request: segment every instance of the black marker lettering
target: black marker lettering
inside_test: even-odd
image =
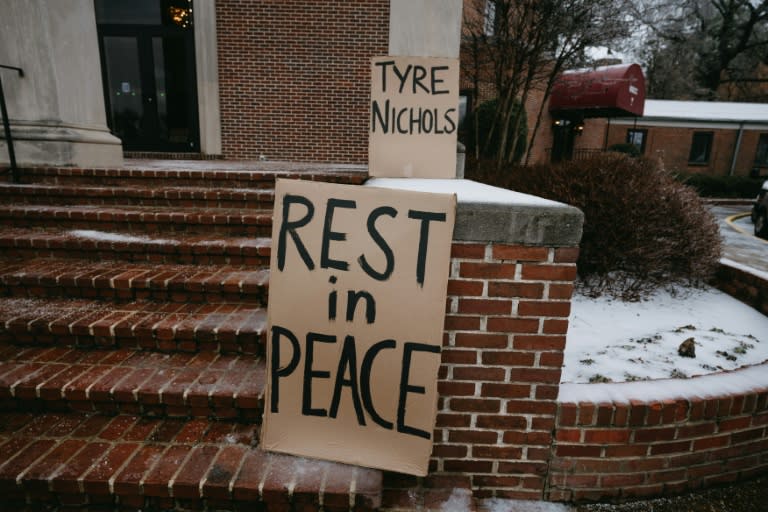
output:
[[[431,93],[434,95],[447,94],[450,92],[449,89],[445,89],[439,90],[436,88],[438,84],[441,84],[445,81],[442,79],[437,77],[437,72],[440,71],[447,70],[450,68],[447,66],[435,66],[431,68]]]
[[[278,268],[281,272],[284,269],[286,256],[286,234],[290,234],[302,259],[309,270],[314,270],[314,264],[307,250],[296,231],[299,228],[304,226],[310,222],[314,213],[314,206],[306,197],[287,194],[283,199],[282,220],[278,237]],[[289,221],[291,205],[300,204],[305,206],[307,211],[303,218],[293,221]]]
[[[378,101],[374,100],[372,104],[372,132],[376,133],[377,119],[384,134],[389,133],[390,119],[389,108],[390,100],[386,99],[384,107],[384,114],[382,114],[381,108],[379,105]]]
[[[387,89],[386,82],[387,67],[391,65],[394,67],[395,61],[391,60],[391,61],[376,62],[375,65],[382,68],[381,72],[382,74],[382,92],[386,92]]]
[[[369,325],[375,322],[376,312],[376,304],[374,298],[369,292],[363,291],[356,292],[352,290],[348,291],[346,321],[349,322],[354,322],[354,314],[358,303],[360,299],[365,299],[366,303],[365,312],[366,321]]]
[[[333,214],[336,207],[341,208],[354,209],[356,206],[356,202],[352,200],[346,200],[331,198],[327,200],[326,211],[322,236],[321,253],[321,268],[331,268],[344,271],[348,270],[349,264],[345,261],[331,259],[329,255],[331,241],[342,241],[346,240],[346,233],[332,231]]]
[[[413,210],[409,210],[408,217],[412,219],[416,219],[421,221],[416,273],[417,277],[417,281],[420,286],[423,286],[427,253],[429,230],[429,223],[433,221],[446,222],[446,213],[429,212]]]
[[[360,375],[362,400],[366,411],[374,422],[385,429],[392,430],[394,426],[392,422],[387,421],[380,416],[374,407],[371,389],[371,376],[373,363],[379,352],[385,349],[393,349],[397,346],[395,340],[390,339],[379,342],[370,347],[364,357]]]
[[[338,366],[332,399],[329,412],[330,418],[336,418],[341,398],[341,390],[343,386],[349,387],[353,404],[357,418],[358,424],[362,426],[366,425],[358,388],[358,384],[355,340],[353,336],[349,335],[345,337],[344,344]],[[348,370],[349,378],[344,378]]]
[[[277,413],[279,406],[279,378],[289,376],[296,368],[299,362],[300,356],[300,348],[298,340],[291,331],[277,325],[273,325],[271,329],[271,366],[270,407],[271,413]],[[284,367],[280,369],[280,337],[286,338],[290,343],[292,348],[292,352],[290,362]]]
[[[416,94],[417,92],[417,86],[427,93],[430,94],[430,89],[425,86],[422,82],[427,76],[427,70],[423,66],[417,65],[415,67],[413,79],[413,93]]]
[[[445,133],[452,134],[456,129],[456,125],[451,114],[457,110],[454,108],[449,108],[444,114],[444,118],[450,127],[445,130]]]
[[[393,207],[383,206],[375,209],[370,213],[367,222],[367,229],[373,241],[377,244],[384,254],[386,261],[386,267],[382,272],[378,272],[371,267],[363,254],[358,259],[361,268],[371,277],[380,281],[386,281],[391,275],[394,269],[395,261],[393,252],[382,235],[378,231],[375,224],[377,219],[382,215],[386,215],[393,218],[397,217],[397,212]]]
[[[411,64],[406,67],[405,74],[402,74],[396,65],[394,65],[393,69],[400,81],[399,93],[402,93],[406,82],[412,68]]]
[[[303,385],[302,402],[302,414],[306,416],[315,416],[324,417],[328,415],[326,409],[312,407],[312,379],[326,379],[330,378],[330,372],[323,370],[313,370],[312,367],[314,355],[314,342],[329,343],[336,343],[336,337],[317,333],[309,332],[306,336],[306,348]]]
[[[399,394],[397,417],[397,432],[408,434],[430,440],[431,434],[425,431],[405,424],[405,418],[407,410],[406,401],[408,393],[421,394],[425,394],[426,390],[424,386],[416,386],[409,384],[410,369],[412,353],[417,351],[422,352],[435,353],[440,354],[440,347],[431,345],[409,342],[405,342],[404,347]]]

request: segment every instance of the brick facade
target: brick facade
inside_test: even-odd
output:
[[[638,119],[636,125],[625,123],[612,123],[608,129],[608,146],[626,142],[627,129],[648,130],[644,156],[661,159],[667,169],[677,172],[717,175],[728,175],[730,170],[737,139],[738,131],[736,127],[716,128],[708,127],[656,126],[643,123],[643,119]],[[733,174],[740,176],[748,176],[754,165],[760,133],[768,133],[768,127],[763,131],[752,129],[744,130]],[[705,164],[689,164],[689,157],[694,132],[711,132],[713,136],[709,161]],[[605,129],[605,121],[603,121],[603,133]]]
[[[222,151],[225,159],[256,159],[263,155],[270,160],[283,160],[346,163],[367,163],[368,101],[370,86],[370,57],[387,54],[389,31],[389,0],[373,0],[316,2],[312,0],[217,0],[216,7],[221,111]]]

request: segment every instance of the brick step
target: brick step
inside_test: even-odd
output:
[[[129,510],[259,510],[270,512],[293,510],[334,512],[375,510],[381,505],[382,473],[376,470],[265,452],[256,445],[258,426],[202,419],[151,419],[127,415],[111,417],[89,413],[41,414],[7,412],[0,414],[0,486],[4,510]]]
[[[267,300],[269,273],[267,268],[255,268],[243,265],[192,265],[120,262],[116,261],[74,261],[63,259],[37,258],[29,260],[0,260],[0,296],[40,298],[48,297],[91,298],[121,302],[141,300],[200,303],[240,302],[264,306]]]
[[[124,234],[93,230],[75,230],[19,228],[15,227],[0,229],[0,254],[8,258],[74,258],[94,260],[115,260],[139,262],[148,261],[162,263],[201,264],[222,264],[264,266],[269,264],[271,239],[266,237],[229,237],[215,238],[199,235],[171,233],[154,236],[134,234]]]
[[[34,167],[22,169],[21,178],[23,183],[40,183],[56,185],[73,185],[92,184],[101,186],[140,187],[146,186],[157,187],[182,186],[216,188],[273,188],[277,178],[299,179],[347,184],[362,184],[367,178],[367,169],[361,166],[282,162],[234,162],[147,160],[126,160],[123,167],[115,169],[87,169],[64,167]]]
[[[71,411],[134,414],[150,417],[196,417],[238,420],[248,422],[261,422],[266,371],[263,361],[254,356],[217,354],[213,352],[164,354],[156,352],[121,349],[106,350],[57,347],[39,347],[23,348],[0,343],[0,410],[38,411]]]
[[[181,187],[139,187],[51,185],[35,184],[19,185],[0,183],[0,203],[67,205],[81,204],[100,205],[174,206],[180,207],[215,208],[268,209],[273,207],[274,190],[262,188],[231,188]]]
[[[171,352],[196,352],[200,351],[226,353],[261,354],[266,320],[266,310],[251,304],[235,303],[205,304],[161,303],[140,301],[121,304],[114,304],[77,299],[0,298],[0,342],[24,345],[90,348],[110,348],[114,347]]]
[[[0,205],[0,225],[27,227],[48,227],[59,226],[63,229],[72,230],[88,230],[115,231],[121,233],[149,233],[164,232],[219,234],[231,236],[271,236],[272,210],[253,210],[212,208],[204,209],[182,209],[175,207],[77,205],[73,206],[53,205],[12,205]]]

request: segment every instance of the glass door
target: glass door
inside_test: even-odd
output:
[[[127,2],[119,0],[96,0],[96,8],[102,64],[103,80],[108,123],[114,134],[122,139],[126,151],[199,152],[198,120],[194,62],[194,45],[190,2],[186,0],[144,0]]]

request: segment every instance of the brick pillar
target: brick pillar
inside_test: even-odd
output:
[[[439,384],[441,400],[435,437],[434,466],[437,472],[467,474],[476,497],[499,497],[519,499],[542,499],[557,408],[557,399],[576,266],[577,249],[503,244],[454,243],[445,329],[445,344]]]
[[[412,506],[416,494],[422,502],[417,505],[434,506],[447,499],[455,487],[467,487],[475,498],[543,499],[557,408],[557,400],[583,216],[579,210],[565,205],[464,180],[418,180],[370,179],[368,185],[423,190],[454,190],[458,197],[457,218],[452,253],[439,390],[438,416],[430,475],[424,480],[388,475],[384,506]]]

